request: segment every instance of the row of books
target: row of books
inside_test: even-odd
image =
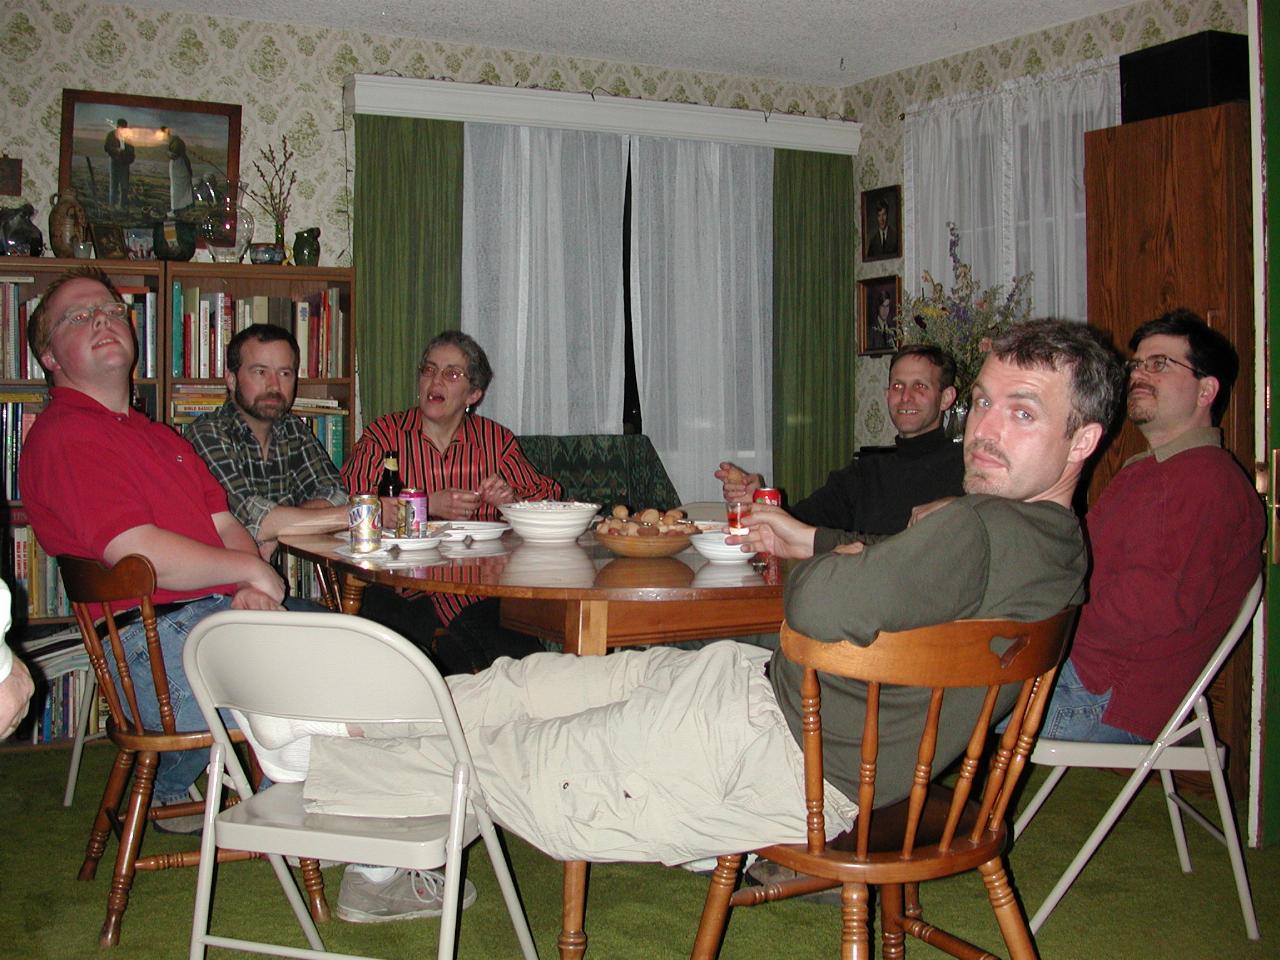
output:
[[[19,500],[18,465],[22,444],[37,414],[43,407],[46,398],[42,391],[16,390],[0,394],[0,434],[4,438],[0,450],[0,474],[3,478],[5,495],[10,500]]]
[[[314,600],[319,603],[323,603],[324,592],[317,575],[315,564],[282,550],[278,555],[282,560],[280,573],[286,584],[289,596]]]
[[[340,289],[335,287],[305,298],[256,295],[237,298],[223,291],[202,291],[198,286],[175,281],[173,285],[171,326],[172,340],[171,369],[173,376],[191,378],[223,377],[224,372],[225,348],[234,334],[255,323],[269,323],[289,329],[298,341],[300,353],[299,378],[338,378],[344,376],[347,365],[346,320],[340,305]]]
[[[41,379],[43,372],[27,341],[27,325],[29,317],[40,301],[40,296],[26,297],[23,293],[23,285],[35,281],[32,276],[2,276],[0,280],[0,379]],[[157,312],[156,292],[145,287],[124,286],[117,288],[130,308],[130,318],[136,333],[139,351],[137,377],[154,378],[156,374]]]
[[[11,554],[7,579],[12,589],[15,620],[25,604],[27,619],[71,616],[71,608],[54,558],[48,555],[39,544],[31,528],[23,524],[10,528]]]
[[[43,706],[33,705],[28,718],[18,733],[32,744],[73,738],[79,713],[91,685],[92,672],[78,629],[72,626],[40,637],[26,637],[17,645],[19,653],[38,677],[38,691],[44,693]],[[92,736],[105,730],[108,713],[107,703],[94,688],[95,708],[90,711],[85,735]]]

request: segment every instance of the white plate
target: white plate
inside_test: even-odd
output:
[[[380,552],[393,545],[398,546],[402,552],[434,549],[442,542],[446,534],[423,537],[401,538],[389,535],[384,531],[381,538]],[[349,531],[338,531],[334,536],[345,543],[350,543]]]
[[[453,559],[477,558],[491,556],[501,556],[509,553],[507,545],[494,539],[488,542],[474,542],[464,547],[461,542],[451,542],[447,541],[440,545],[439,551],[443,556]]]
[[[360,553],[354,551],[349,545],[336,547],[335,552],[343,556],[358,560],[372,560],[384,565],[398,564],[405,566],[419,566],[432,561],[427,561],[420,558],[414,560],[402,555],[409,552],[402,550],[402,554],[393,560],[385,546],[375,551]],[[426,551],[415,551],[415,555],[421,553]]]
[[[443,534],[446,541],[460,541],[469,534],[474,542],[497,539],[511,527],[506,522],[466,521],[451,521],[448,530]]]

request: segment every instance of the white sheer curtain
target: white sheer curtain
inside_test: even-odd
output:
[[[622,235],[628,138],[619,135],[509,125],[467,123],[465,130],[461,326],[485,348],[496,374],[480,411],[518,433],[620,433],[623,401],[623,332]]]
[[[719,484],[711,475],[720,460],[731,459],[747,469],[771,473],[772,343],[772,206],[773,152],[766,148],[693,141],[634,138],[631,145],[633,189],[630,274],[634,350],[644,429],[651,438],[683,500],[719,499]]]
[[[923,269],[950,288],[947,221],[955,221],[960,233],[960,258],[972,265],[975,278],[983,285],[1008,284],[1014,275],[1033,271],[1033,314],[1083,320],[1087,314],[1083,133],[1120,122],[1118,64],[1114,58],[1085,64],[1058,73],[1010,81],[993,91],[944,99],[907,110],[904,133],[904,284],[917,291]]]

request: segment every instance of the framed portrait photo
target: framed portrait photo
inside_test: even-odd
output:
[[[902,256],[901,220],[902,200],[900,184],[861,192],[862,261],[871,261],[895,258]]]
[[[894,323],[901,300],[901,278],[895,275],[859,280],[858,317],[858,354],[871,356],[889,354],[895,351]]]
[[[59,177],[59,191],[74,188],[92,223],[125,227],[147,225],[163,218],[198,221],[225,191],[228,182],[238,180],[241,127],[241,105],[63,89]]]

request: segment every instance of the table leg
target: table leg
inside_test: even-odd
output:
[[[363,593],[366,586],[365,581],[350,575],[343,575],[341,579],[341,612],[346,614],[357,615],[360,611]]]
[[[584,656],[600,656],[606,654],[608,627],[608,602],[592,600],[570,600],[565,602],[564,652]]]
[[[585,922],[586,890],[589,866],[585,861],[571,861],[564,864],[562,930],[558,942],[561,960],[580,960],[586,952],[587,942]],[[564,640],[564,652],[583,656],[604,655],[607,649],[608,615],[608,601],[566,601]]]
[[[587,936],[584,930],[586,890],[589,866],[585,861],[570,861],[564,863],[563,908],[562,930],[558,942],[560,960],[580,960],[586,952]]]

